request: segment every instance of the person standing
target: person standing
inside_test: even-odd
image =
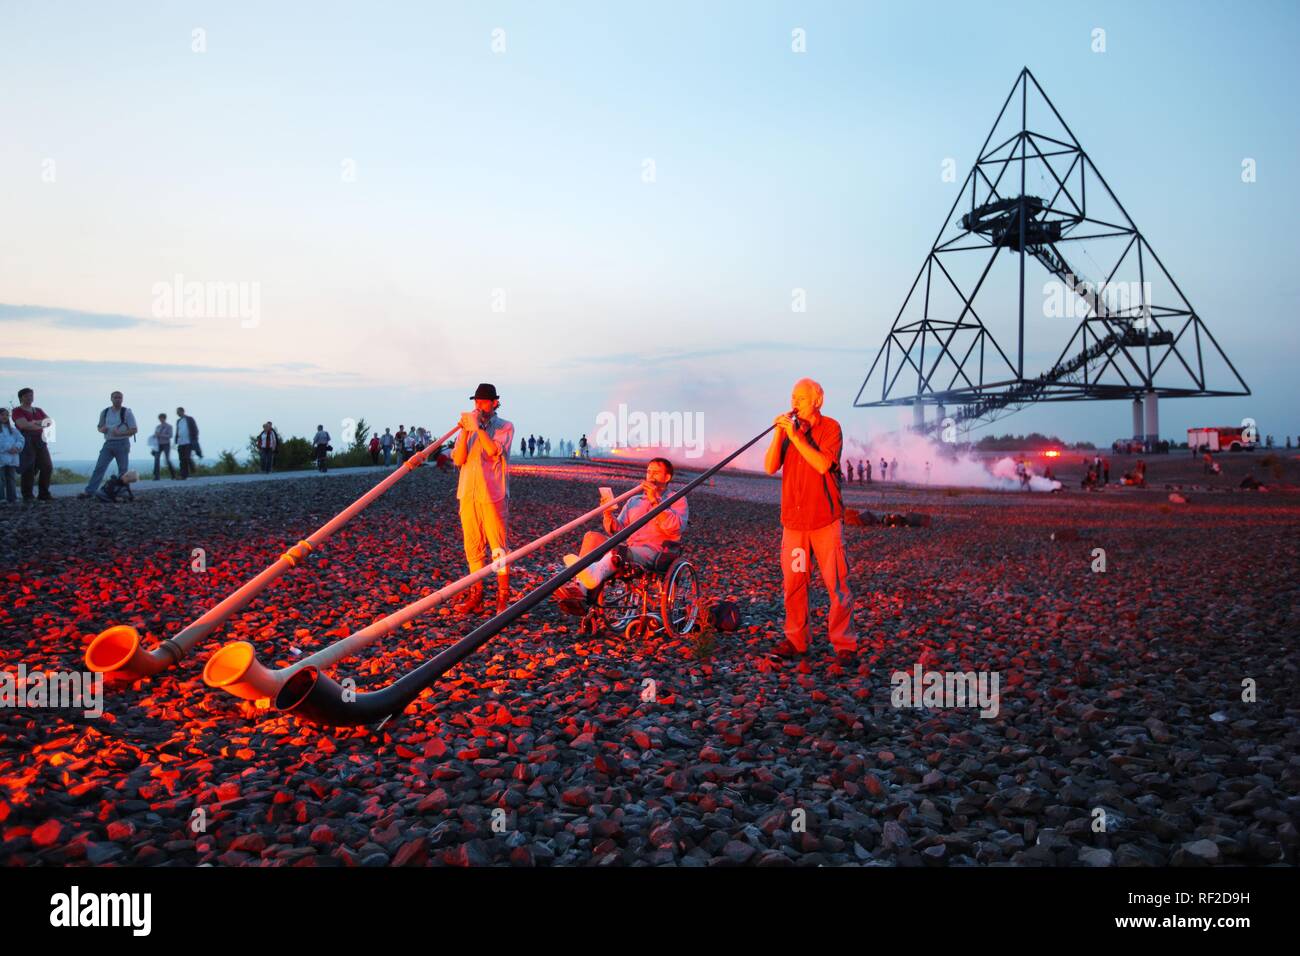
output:
[[[551,445],[551,441],[547,439],[544,444],[544,452],[546,457],[549,458],[551,455],[552,446]]]
[[[520,454],[521,458],[527,456],[527,439],[521,436],[520,443]]]
[[[852,483],[854,474],[851,460],[845,458],[845,471],[847,482]]]
[[[19,390],[18,395],[20,405],[12,411],[12,422],[24,436],[25,444],[20,459],[21,491],[23,500],[53,501],[49,488],[53,471],[52,461],[43,430],[52,423],[42,408],[34,406],[34,390],[28,387]],[[38,498],[33,498],[33,483],[38,487]]]
[[[368,445],[369,453],[372,461],[372,465],[378,466],[381,446],[380,440],[378,435],[372,435]]]
[[[130,440],[137,432],[137,425],[132,411],[123,405],[123,393],[115,391],[110,395],[111,405],[102,410],[98,420],[97,430],[106,437],[88,485],[78,497],[85,499],[92,498],[103,480],[110,463],[116,461],[118,477],[124,475],[129,469]]]
[[[192,461],[193,457],[203,458],[199,444],[199,430],[194,417],[185,414],[183,407],[176,408],[177,421],[175,435],[180,466],[180,480],[187,480],[194,466]]]
[[[872,464],[869,458],[865,462],[865,483],[871,484],[872,480]],[[859,459],[859,471],[860,479],[863,474],[864,462]]]
[[[18,494],[16,478],[20,468],[21,454],[26,445],[26,439],[22,432],[11,423],[9,408],[0,405],[0,483],[3,489],[2,493],[4,502],[17,502]]]
[[[453,462],[460,469],[457,490],[466,556],[470,573],[478,571],[488,563],[486,559],[497,560],[506,553],[509,495],[509,456],[513,443],[514,425],[495,414],[501,402],[493,384],[481,383],[473,395],[474,411],[462,414],[459,433],[452,451]],[[467,590],[455,607],[457,614],[466,615],[480,611],[484,589],[479,581]],[[503,565],[497,569],[497,613],[502,611],[509,605],[509,567]]]
[[[167,421],[166,413],[159,413],[158,418],[159,424],[155,427],[152,437],[154,463],[153,480],[160,480],[161,462],[165,459],[170,479],[174,480],[176,476],[170,457],[170,451],[173,435],[173,427]]]
[[[890,473],[894,476],[893,481],[899,481],[899,463],[896,457],[891,459],[890,468]]]
[[[391,454],[394,441],[390,428],[386,427],[384,433],[380,438],[380,447],[382,451],[384,466],[390,466],[391,462]]]
[[[580,452],[580,457],[585,459],[590,457],[589,455],[588,442],[584,433],[580,438],[579,444]]]
[[[888,462],[882,457],[880,463],[881,481],[888,481]]]
[[[530,457],[534,456],[535,452],[536,440],[534,436],[530,435],[527,440],[527,455]]]
[[[765,469],[769,475],[781,471],[782,497],[781,513],[782,535],[780,555],[785,609],[784,638],[774,651],[776,657],[795,658],[807,654],[810,622],[808,604],[812,558],[816,560],[830,596],[827,632],[839,663],[846,666],[856,660],[857,640],[852,621],[853,598],[848,582],[848,567],[842,533],[843,509],[838,461],[842,448],[842,429],[837,421],[821,414],[825,394],[819,383],[804,377],[792,387],[793,415],[784,412],[774,419],[776,430],[765,457]]]
[[[279,437],[273,426],[272,421],[264,422],[263,428],[257,438],[257,445],[260,461],[261,472],[265,474],[272,474],[274,458],[279,444]]]
[[[327,473],[327,457],[330,450],[330,434],[318,423],[318,428],[313,440],[313,448],[319,473]]]
[[[396,452],[396,462],[399,466],[405,461],[405,445],[406,433],[403,425],[399,423],[398,429],[394,436],[394,440]]]

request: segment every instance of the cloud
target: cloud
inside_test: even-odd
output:
[[[188,327],[182,324],[160,322],[123,314],[98,312],[34,305],[20,305],[0,303],[0,322],[37,322],[65,329],[112,331],[131,328],[176,329]]]
[[[334,371],[309,362],[280,363],[259,367],[223,366],[183,363],[85,360],[49,360],[0,355],[0,372],[29,371],[67,378],[79,375],[97,375],[110,374],[116,377],[135,376],[146,378],[170,378],[178,375],[237,376],[264,376],[270,373],[290,374],[299,373],[322,385],[350,383],[358,378],[357,373]],[[270,386],[276,383],[268,381],[263,383]]]
[[[750,341],[693,349],[665,349],[616,354],[602,354],[573,357],[560,365],[633,365],[668,364],[758,352],[789,354],[794,353],[869,354],[876,350],[863,348],[847,348],[836,344],[816,345],[794,342],[764,341]]]

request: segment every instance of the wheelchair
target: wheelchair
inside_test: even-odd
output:
[[[569,613],[582,614],[577,633],[595,635],[605,629],[629,639],[647,637],[662,629],[670,637],[680,637],[692,632],[699,626],[701,603],[701,585],[694,565],[680,555],[680,547],[674,547],[660,555],[653,568],[644,568],[634,563],[623,549],[619,549],[620,560],[616,572],[598,588],[586,595],[585,603],[572,607],[561,604]]]

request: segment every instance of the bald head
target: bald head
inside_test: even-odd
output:
[[[792,391],[792,405],[799,418],[805,420],[813,420],[818,416],[824,401],[824,391],[819,383],[810,378],[802,378],[794,384]]]

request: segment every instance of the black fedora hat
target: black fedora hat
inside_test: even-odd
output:
[[[487,383],[480,383],[471,398],[475,400],[483,399],[492,400],[500,400],[494,385]]]

